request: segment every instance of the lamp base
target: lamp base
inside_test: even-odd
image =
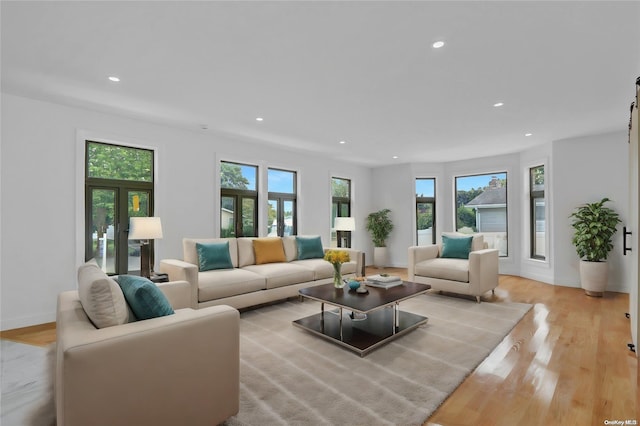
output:
[[[140,276],[148,278],[151,276],[150,271],[151,271],[150,264],[150,256],[149,243],[142,242],[140,248]]]

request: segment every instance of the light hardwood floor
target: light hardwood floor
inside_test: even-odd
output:
[[[483,300],[499,303],[505,301],[532,303],[534,307],[491,354],[460,386],[426,422],[424,426],[511,425],[604,425],[606,421],[640,421],[640,403],[638,359],[626,346],[630,339],[630,324],[625,315],[629,307],[628,294],[607,292],[603,298],[590,298],[580,289],[549,285],[514,276],[502,276],[494,296],[487,292]],[[55,322],[43,325],[1,332],[0,338],[45,346],[55,340]],[[406,269],[388,268],[383,271],[407,278]],[[367,268],[367,275],[383,272],[374,268]]]

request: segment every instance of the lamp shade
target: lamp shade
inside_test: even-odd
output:
[[[335,217],[334,227],[336,231],[353,231],[356,229],[355,224],[355,218],[351,217]]]
[[[161,239],[163,235],[160,217],[131,217],[130,222],[128,240],[144,240]]]

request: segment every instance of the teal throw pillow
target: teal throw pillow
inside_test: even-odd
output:
[[[148,279],[143,277],[130,275],[121,275],[117,277],[117,281],[129,306],[138,320],[142,320],[174,314],[174,310],[166,297],[158,287]]]
[[[299,260],[320,258],[324,258],[324,251],[321,240],[320,236],[312,237],[303,237],[297,236],[296,239],[298,255]]]
[[[200,271],[204,271],[220,269],[231,269],[233,266],[229,250],[229,241],[218,243],[196,243],[196,248],[199,262],[198,266]]]
[[[473,236],[455,238],[442,235],[442,240],[443,244],[441,258],[451,258],[468,259],[471,248],[472,240]]]

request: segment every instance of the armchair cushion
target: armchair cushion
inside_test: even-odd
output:
[[[108,276],[102,271],[94,260],[92,260],[80,266],[78,270],[78,291],[80,302],[85,312],[96,328],[104,328],[124,324],[129,321],[129,314],[126,301],[122,291],[116,282]]]
[[[443,258],[449,258],[468,259],[472,244],[472,236],[464,237],[451,237],[444,235],[442,237],[442,242],[443,244],[441,256]]]
[[[469,280],[469,265],[468,260],[464,259],[444,258],[437,258],[420,262],[415,265],[415,274],[421,276],[447,280],[467,283]]]
[[[229,241],[223,241],[225,242],[211,243],[196,243],[196,248],[198,255],[198,263],[199,271],[205,271],[219,269],[228,269],[233,268],[233,264],[231,258],[229,250]]]
[[[175,314],[174,311],[166,297],[158,287],[151,281],[143,277],[128,275],[120,275],[117,280],[126,300],[137,319],[142,320]]]

